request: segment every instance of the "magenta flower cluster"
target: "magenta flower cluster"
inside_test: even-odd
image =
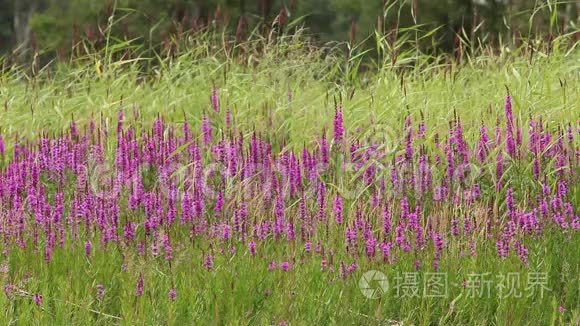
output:
[[[12,135],[0,135],[0,235],[7,250],[39,250],[48,264],[56,252],[76,244],[88,259],[108,246],[117,246],[144,256],[171,262],[195,239],[203,239],[205,244],[199,264],[209,271],[215,270],[217,257],[241,250],[254,259],[262,259],[265,268],[287,272],[294,270],[308,257],[318,256],[322,270],[338,271],[343,279],[355,272],[361,259],[391,265],[408,255],[419,269],[424,264],[439,270],[450,244],[475,257],[479,244],[488,242],[496,249],[498,258],[517,257],[527,266],[530,255],[529,243],[549,231],[575,234],[580,228],[580,219],[569,188],[578,181],[578,126],[555,128],[539,120],[530,120],[527,133],[521,130],[509,96],[505,102],[505,123],[498,123],[492,137],[483,123],[470,140],[459,117],[450,122],[448,131],[429,131],[425,122],[407,118],[401,131],[400,152],[386,152],[381,144],[358,139],[344,128],[345,109],[340,105],[334,113],[332,139],[327,139],[326,132],[299,151],[292,151],[283,146],[288,140],[262,136],[257,132],[246,134],[232,126],[231,111],[220,111],[217,89],[211,95],[212,112],[204,113],[196,133],[190,124],[175,125],[158,118],[150,129],[140,129],[120,112],[115,130],[110,130],[107,124],[92,121],[82,130],[73,122],[67,132],[56,136],[43,135],[35,142]],[[265,245],[278,247],[289,255],[279,263],[272,262],[267,250],[260,250]],[[135,296],[143,295],[145,281],[141,275],[136,283]],[[498,198],[501,205],[495,215],[492,204]],[[518,168],[519,176],[509,176],[507,171]],[[174,290],[168,293],[172,301],[177,296]],[[98,297],[104,296],[104,287],[98,289]],[[303,248],[303,254],[293,250],[287,248]],[[455,214],[449,207],[462,207]]]

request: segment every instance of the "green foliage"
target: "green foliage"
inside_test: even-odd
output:
[[[170,38],[173,34],[198,26],[215,26],[224,27],[234,34],[240,16],[244,16],[250,29],[260,23],[270,26],[281,9],[285,8],[290,20],[301,20],[313,36],[321,41],[348,41],[352,21],[356,22],[358,39],[362,39],[372,34],[380,23],[384,32],[393,31],[400,27],[423,25],[429,30],[441,26],[437,33],[437,48],[451,53],[457,45],[457,36],[478,37],[489,42],[499,43],[501,39],[515,35],[568,33],[577,30],[578,5],[569,0],[555,1],[512,1],[509,7],[504,0],[484,0],[476,1],[452,0],[441,1],[421,0],[319,0],[315,1],[275,0],[248,1],[240,0],[115,0],[101,1],[79,0],[30,0],[38,5],[30,23],[30,31],[35,37],[37,49],[69,52],[74,44],[81,38],[95,39],[109,33],[117,38],[136,39],[138,44],[157,45]],[[13,6],[10,0],[0,1],[0,37],[6,51],[10,48],[5,45],[15,42],[11,37]],[[116,24],[112,31],[107,31],[108,19],[114,13]],[[222,15],[216,22],[215,15],[218,8]]]
[[[440,268],[448,276],[448,293],[443,297],[427,298],[397,295],[397,277],[414,270],[412,257],[404,257],[393,266],[385,265],[381,271],[389,278],[390,285],[386,294],[376,299],[367,299],[360,292],[358,282],[364,272],[377,266],[362,263],[356,273],[343,282],[336,273],[320,270],[320,258],[302,251],[276,252],[267,247],[260,247],[259,255],[253,259],[241,245],[234,256],[216,256],[214,271],[203,269],[199,244],[183,249],[171,265],[162,257],[156,258],[122,254],[118,251],[95,247],[95,253],[87,259],[80,247],[68,247],[56,250],[50,266],[44,262],[42,254],[31,250],[9,254],[8,272],[0,274],[1,284],[16,284],[20,290],[9,296],[0,294],[0,319],[8,323],[61,324],[98,324],[180,325],[192,323],[217,324],[236,322],[244,324],[277,324],[283,320],[291,324],[363,324],[379,325],[399,323],[456,325],[461,324],[485,325],[498,323],[535,324],[574,324],[580,321],[578,285],[580,238],[576,236],[570,241],[561,237],[545,237],[541,243],[531,244],[533,249],[546,247],[549,251],[531,258],[529,269],[524,269],[516,256],[500,263],[494,255],[495,248],[478,243],[479,257],[461,257],[461,248],[448,248],[447,255],[451,258],[443,260]],[[489,273],[487,280],[493,280],[489,296],[464,287],[462,283],[471,273]],[[292,271],[286,273],[279,271],[267,272],[267,261],[279,261],[291,255],[302,255],[306,263],[296,263]],[[500,275],[519,274],[516,290],[521,297],[507,296],[498,289]],[[530,285],[530,273],[547,273],[547,290],[540,296],[539,289],[525,291]],[[433,271],[427,264],[418,271],[418,288],[423,292],[425,279]],[[135,297],[135,287],[141,274],[144,279],[144,296]],[[32,294],[43,293],[43,306],[34,305]],[[175,302],[168,300],[168,290],[177,289],[177,298]],[[98,284],[105,286],[104,298],[96,296]],[[558,311],[560,306],[568,307],[564,313]],[[336,256],[336,261],[349,258]]]

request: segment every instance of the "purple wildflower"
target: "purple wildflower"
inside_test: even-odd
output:
[[[503,240],[497,240],[496,243],[496,247],[497,253],[500,258],[507,258],[509,254],[509,242],[507,242]]]
[[[170,301],[175,301],[177,296],[177,293],[175,288],[171,288],[173,289],[170,289],[168,293],[168,297]]]
[[[212,127],[211,122],[208,115],[204,115],[202,119],[202,128],[203,142],[205,146],[209,145],[212,141]]]
[[[280,263],[279,267],[281,268],[279,269],[285,272],[289,271],[291,268],[291,267],[290,263],[285,261],[285,262]]]
[[[88,258],[90,256],[92,249],[92,245],[90,241],[86,241],[84,246],[85,254]]]
[[[342,224],[343,222],[343,203],[341,198],[338,194],[334,199],[333,203],[333,207],[335,218],[336,223],[338,224]]]
[[[270,272],[275,270],[277,268],[277,264],[276,263],[272,261],[272,263],[271,261],[268,265],[268,271],[270,271]]]
[[[249,251],[252,256],[256,256],[256,243],[253,241],[251,241],[248,245],[248,247]]]
[[[454,217],[451,221],[451,231],[452,235],[457,236],[459,235],[458,222],[459,221],[455,218]]]
[[[515,250],[523,264],[527,266],[528,264],[528,250],[521,242],[517,241],[516,241],[514,245],[515,245]]]
[[[220,106],[218,92],[216,88],[214,87],[212,90],[210,99],[212,108],[216,113],[220,111]]]
[[[502,187],[502,180],[504,169],[504,161],[502,152],[500,151],[497,156],[496,159],[496,191],[499,191]]]
[[[99,283],[96,287],[96,297],[98,300],[102,300],[104,297],[105,293],[105,289],[104,285],[100,284]]]
[[[41,306],[43,302],[43,298],[42,295],[38,294],[36,294],[33,296],[33,300],[34,302],[37,306]]]
[[[385,235],[388,235],[390,232],[392,227],[392,223],[390,211],[386,205],[383,210],[383,215],[382,213],[383,221],[383,231]]]
[[[482,124],[481,128],[480,129],[480,137],[476,150],[477,159],[478,159],[480,163],[484,162],[486,159],[488,155],[489,151],[489,145],[490,139],[489,141],[488,133],[486,127]]]
[[[305,241],[304,248],[305,252],[311,252],[312,248],[312,243],[311,241],[307,241],[306,243]]]
[[[342,108],[341,106],[338,106],[335,111],[334,122],[334,139],[335,143],[341,143],[343,139],[344,135],[343,117]]]
[[[140,275],[136,286],[135,295],[138,297],[142,296],[144,291],[144,279],[142,275]]]
[[[512,129],[514,125],[514,121],[512,107],[512,101],[511,96],[507,95],[505,99],[505,103],[504,107],[505,115],[507,121],[507,125],[508,129]]]
[[[558,309],[558,311],[561,313],[559,314],[564,314],[566,310],[564,306],[562,305],[560,305]]]
[[[210,254],[206,256],[203,263],[203,267],[207,269],[208,270],[212,270],[214,265],[213,255]]]

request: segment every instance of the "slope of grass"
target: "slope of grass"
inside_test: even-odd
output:
[[[48,264],[42,247],[48,240],[41,237],[39,246],[30,239],[20,248],[6,230],[0,258],[0,282],[5,288],[5,295],[0,295],[0,321],[9,324],[137,324],[141,325],[224,324],[446,324],[574,324],[580,322],[580,240],[577,231],[562,231],[551,223],[539,234],[524,238],[529,252],[527,266],[514,254],[498,260],[494,238],[489,239],[482,226],[488,218],[498,223],[493,235],[500,233],[507,219],[506,188],[515,189],[518,207],[532,210],[542,185],[532,175],[530,152],[520,160],[507,158],[504,186],[495,191],[495,161],[489,160],[477,165],[483,176],[481,206],[442,204],[418,197],[410,201],[425,209],[425,226],[434,218],[448,236],[447,223],[454,217],[472,216],[481,228],[470,238],[450,237],[441,261],[437,260],[430,240],[423,252],[397,255],[393,264],[365,258],[363,246],[354,256],[345,249],[343,226],[320,227],[313,238],[313,248],[321,240],[324,250],[305,250],[305,242],[268,239],[260,243],[254,258],[244,240],[190,237],[188,228],[164,228],[174,241],[174,259],[139,253],[136,243],[103,245],[98,229],[87,230],[78,240],[70,233],[66,242],[56,248]],[[531,117],[542,120],[553,135],[572,124],[577,131],[580,114],[580,52],[571,44],[556,45],[550,53],[539,51],[532,56],[523,49],[504,50],[498,55],[478,54],[460,64],[442,57],[433,59],[419,53],[400,60],[393,66],[387,65],[352,75],[358,64],[356,56],[346,61],[337,49],[314,49],[299,39],[287,38],[272,44],[247,45],[246,54],[236,58],[223,49],[210,51],[205,43],[194,45],[148,69],[145,58],[121,61],[99,53],[67,63],[59,63],[30,75],[24,68],[7,68],[0,77],[0,133],[6,142],[7,154],[0,162],[3,174],[10,162],[14,143],[30,141],[36,149],[43,134],[53,138],[70,133],[69,127],[73,119],[83,133],[94,120],[107,143],[106,161],[114,165],[118,140],[115,128],[119,111],[126,115],[125,127],[146,135],[159,116],[169,127],[189,123],[195,131],[194,143],[201,143],[201,122],[204,115],[211,118],[215,143],[242,135],[247,142],[254,132],[273,146],[274,156],[284,152],[299,154],[303,147],[318,150],[323,129],[330,140],[337,103],[341,102],[348,140],[369,147],[377,143],[389,148],[389,162],[404,153],[405,118],[426,124],[426,136],[420,142],[421,150],[434,156],[443,152],[434,145],[446,137],[452,120],[460,121],[471,149],[475,147],[482,122],[487,125],[492,139],[494,125],[504,126],[504,99],[508,90],[513,99],[516,124],[526,131]],[[376,232],[381,229],[380,210],[369,205],[375,188],[360,190],[360,175],[338,178],[347,148],[332,144],[331,172],[318,178],[328,186],[328,215],[332,215],[331,197],[355,188],[353,197],[345,198],[345,221],[353,222],[359,206]],[[261,202],[263,193],[249,200],[233,178],[226,191],[234,193],[225,206],[231,216],[239,203],[248,200],[253,221],[271,218],[273,208]],[[389,280],[388,292],[376,299],[366,299],[359,288],[361,276],[368,270],[381,270]],[[425,283],[434,273],[444,273],[448,284],[444,296],[427,297]],[[79,191],[71,181],[65,188],[48,178],[41,181],[47,188],[52,208],[57,192],[64,192],[68,201]],[[579,202],[578,165],[570,166],[568,199],[577,215]],[[545,162],[546,182],[555,190],[559,177],[553,161]],[[509,274],[517,279],[516,293],[507,295],[498,288]],[[141,221],[143,214],[128,211],[125,197],[121,198],[121,219]],[[547,288],[543,294],[531,293],[534,273],[541,273]],[[492,280],[489,295],[484,287],[466,286],[477,274]],[[299,219],[298,198],[285,201],[286,216]],[[399,199],[390,187],[382,205],[398,209]],[[211,109],[210,96],[215,86],[222,109],[218,114]],[[269,263],[291,261],[290,271],[268,270]],[[210,252],[215,253],[212,269],[203,266]],[[444,180],[444,169],[434,169],[434,180]],[[344,273],[340,264],[358,266],[352,273]],[[231,110],[233,128],[226,125],[226,109]],[[84,239],[93,242],[90,255],[85,254]],[[173,152],[176,156],[185,155],[186,143]],[[145,294],[135,295],[141,278]],[[0,202],[1,212],[10,212],[8,203]],[[316,214],[316,198],[310,199],[312,214]],[[136,233],[150,245],[141,227]],[[503,151],[503,143],[493,150],[494,156]],[[169,290],[176,290],[175,302],[169,298]],[[102,297],[97,294],[99,284],[106,290]],[[26,212],[25,217],[34,221],[34,213]],[[578,135],[570,146],[578,149]],[[202,159],[212,160],[209,149]],[[32,296],[42,294],[40,305]],[[529,140],[525,131],[522,149]],[[219,217],[208,213],[208,222]],[[432,265],[434,259],[439,261],[439,270]],[[26,231],[43,232],[36,226]],[[389,169],[378,176],[388,178]]]

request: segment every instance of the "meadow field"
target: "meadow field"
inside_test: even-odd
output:
[[[258,37],[236,46],[210,41],[207,35],[187,40],[170,55],[152,58],[136,55],[130,44],[115,45],[70,59],[26,66],[3,63],[0,78],[0,284],[0,325],[133,325],[246,324],[305,325],[345,324],[396,325],[578,325],[580,321],[580,182],[580,53],[572,35],[516,46],[463,48],[459,57],[426,55],[402,43],[399,47],[379,38],[375,52],[352,47],[315,47],[299,34],[271,39]]]

